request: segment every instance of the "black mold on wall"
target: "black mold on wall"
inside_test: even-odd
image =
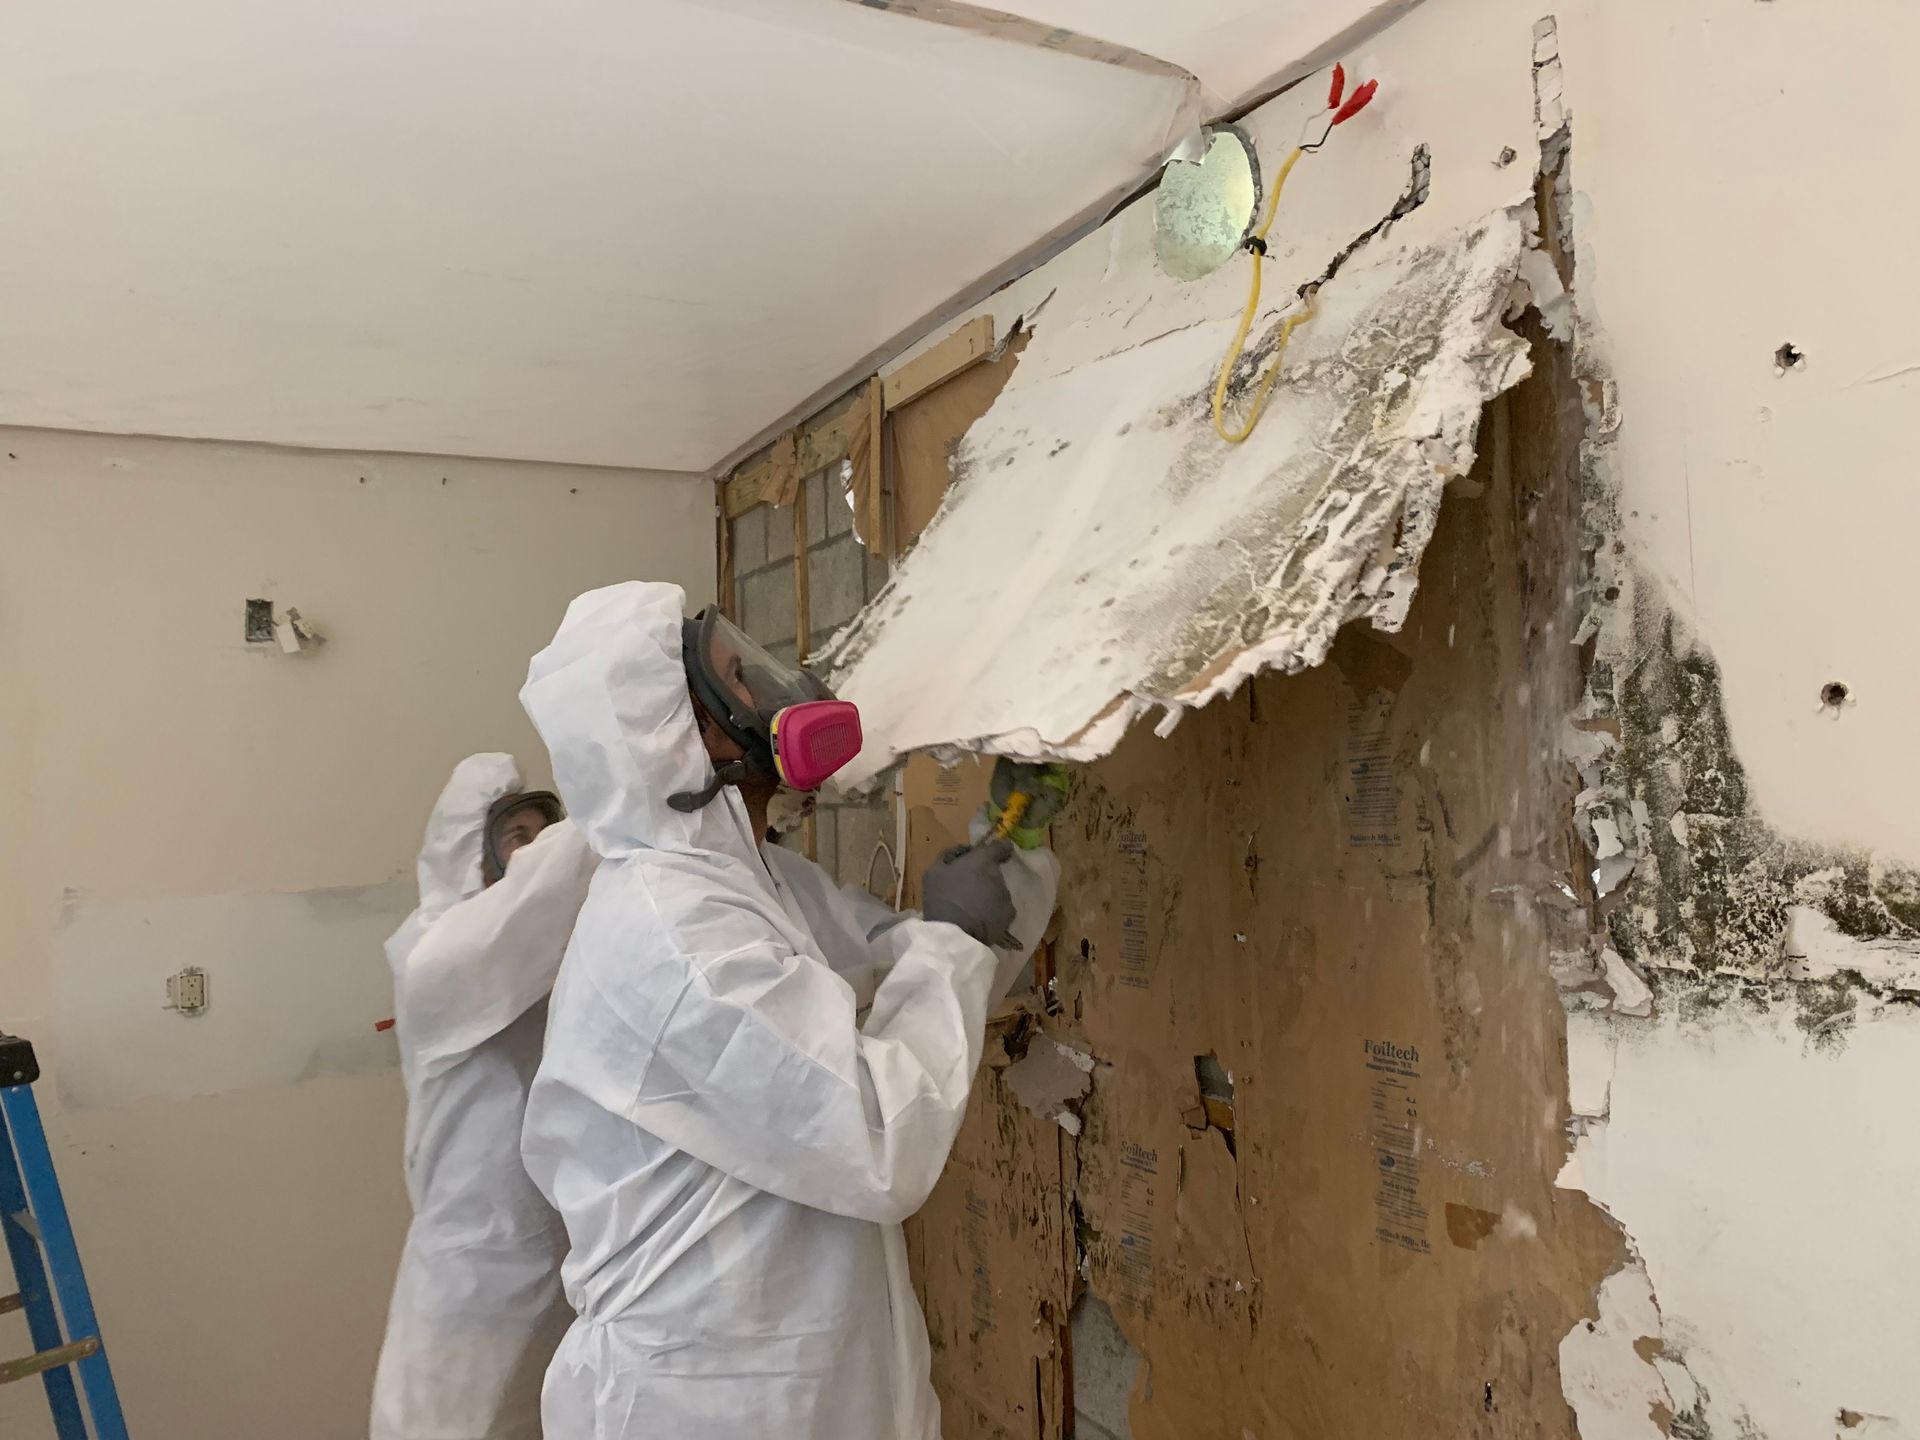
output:
[[[1590,670],[1589,712],[1618,725],[1620,744],[1608,759],[1608,790],[1645,813],[1635,839],[1640,853],[1633,877],[1605,914],[1609,942],[1645,976],[1662,1006],[1690,1017],[1732,1003],[1792,1006],[1797,1022],[1817,1039],[1837,1038],[1855,1013],[1859,994],[1918,1004],[1920,996],[1885,990],[1850,972],[1818,980],[1793,979],[1786,942],[1791,909],[1804,906],[1822,913],[1841,934],[1864,941],[1920,941],[1920,872],[1868,852],[1815,844],[1783,835],[1756,810],[1728,722],[1718,665],[1642,576],[1631,583],[1633,615],[1626,652],[1595,659]]]

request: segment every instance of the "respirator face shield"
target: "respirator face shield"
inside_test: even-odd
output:
[[[492,803],[484,822],[482,850],[482,875],[484,884],[491,886],[504,876],[509,857],[525,841],[519,834],[508,835],[509,828],[518,817],[530,811],[540,817],[540,825],[532,828],[532,834],[565,818],[565,810],[557,795],[550,791],[511,792]]]
[[[857,707],[835,698],[825,684],[808,671],[776,658],[711,606],[683,625],[683,650],[690,691],[710,717],[744,752],[743,760],[719,767],[715,784],[706,791],[674,795],[669,802],[685,812],[702,807],[722,785],[761,775],[773,775],[794,790],[815,790],[857,754],[863,741]]]

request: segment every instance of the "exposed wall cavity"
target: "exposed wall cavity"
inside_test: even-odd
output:
[[[1332,285],[1524,201],[1540,220],[1515,274],[1547,340],[1574,353],[1567,389],[1584,513],[1583,564],[1540,567],[1538,534],[1517,538],[1527,584],[1573,573],[1565,629],[1529,641],[1581,673],[1551,705],[1556,792],[1550,831],[1524,834],[1494,808],[1477,833],[1454,836],[1461,768],[1443,739],[1416,742],[1417,771],[1441,791],[1396,827],[1390,693],[1413,631],[1367,646],[1349,630],[1331,658],[1356,693],[1346,740],[1280,822],[1155,843],[1196,801],[1153,789],[1167,760],[1138,735],[1102,759],[1101,827],[1062,845],[1108,893],[1062,961],[1045,1028],[1097,1056],[1089,1092],[1062,1105],[1082,1134],[1013,1103],[999,1125],[1069,1148],[1079,1271],[1144,1356],[1131,1407],[1136,1434],[1246,1398],[1238,1344],[1268,1343],[1290,1303],[1314,1318],[1276,1343],[1294,1406],[1248,1417],[1248,1434],[1333,1433],[1325,1413],[1300,1412],[1334,1328],[1357,1354],[1376,1336],[1353,1318],[1387,1291],[1399,1305],[1372,1328],[1407,1327],[1407,1268],[1552,1257],[1564,1267],[1496,1315],[1455,1302],[1435,1324],[1505,1345],[1431,1358],[1476,1411],[1451,1426],[1644,1440],[1822,1440],[1913,1433],[1920,1410],[1908,1280],[1920,1267],[1910,1096],[1920,1049],[1920,844],[1910,739],[1920,644],[1905,593],[1918,492],[1904,483],[1914,387],[1911,268],[1862,259],[1861,237],[1910,230],[1914,197],[1878,184],[1806,117],[1843,104],[1858,132],[1903,141],[1915,132],[1890,55],[1911,51],[1920,13],[1894,0],[1830,10],[1683,0],[1659,7],[1482,0],[1415,10],[1360,60],[1388,82],[1366,126],[1301,169],[1289,186],[1257,337],[1352,238],[1415,198]],[[1270,1142],[1277,1125],[1324,1113],[1343,1071],[1331,1051],[1289,1085],[1274,1078],[1298,1053],[1250,1054],[1222,1036],[1324,1038],[1299,1016],[1316,994],[1376,959],[1407,895],[1432,905],[1404,937],[1436,1030],[1413,1038],[1404,1019],[1365,1039],[1420,1056],[1421,1097],[1454,1089],[1521,1127],[1525,1153],[1452,1148],[1430,1117],[1414,1187],[1389,1194]],[[1022,383],[1058,396],[1126,356],[1169,356],[1244,295],[1231,269],[1186,289],[1155,280],[1124,217],[992,302],[1000,328],[1051,295]],[[955,511],[1017,449],[1019,523],[982,532],[954,559],[991,577],[954,623],[1020,671],[960,677],[1005,718],[1074,670],[979,615],[1065,605],[1028,568],[1095,553],[1051,512],[1103,433],[1046,433],[1055,401],[981,430]],[[1342,784],[1348,822],[1317,851],[1350,868],[1417,835],[1433,854],[1395,871],[1346,944],[1328,943],[1337,887],[1314,875],[1261,919],[1240,916],[1283,876],[1315,795]],[[1300,732],[1282,724],[1334,680],[1324,669],[1255,684],[1162,742],[1183,750],[1241,727],[1269,792]],[[1541,1041],[1515,988],[1538,981],[1565,1005],[1566,1029],[1537,1082],[1490,1087],[1498,1046]],[[1498,968],[1477,972],[1443,905],[1465,877],[1512,912],[1475,925],[1511,947]],[[1326,1238],[1356,1212],[1400,1239],[1321,1294]],[[1360,1408],[1414,1390],[1414,1338],[1346,1398]],[[1299,130],[1304,102],[1285,97],[1246,119],[1266,162]],[[1009,740],[971,712],[943,709],[943,744]],[[1237,1010],[1191,980],[1199,956],[1246,985]],[[1734,158],[1756,154],[1796,189],[1793,215]],[[1451,484],[1440,535],[1481,503],[1472,477]],[[1205,807],[1216,831],[1247,799],[1224,779]],[[1559,1174],[1547,1200],[1500,1193],[1536,1171]],[[1092,629],[1084,647],[1094,663],[1133,641]],[[1515,684],[1508,704],[1544,705],[1537,672]],[[1443,573],[1439,540],[1421,565],[1425,601]],[[1346,1207],[1315,1219],[1330,1184],[1350,1184]],[[1381,1402],[1376,1431],[1410,1428]],[[1462,648],[1496,633],[1461,624]],[[1285,1246],[1309,1230],[1291,1275]]]

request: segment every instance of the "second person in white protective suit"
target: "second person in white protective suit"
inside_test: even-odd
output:
[[[522,702],[551,750],[558,790],[602,861],[554,989],[545,1055],[528,1101],[523,1145],[528,1171],[567,1221],[566,1293],[579,1313],[547,1375],[543,1411],[547,1440],[935,1440],[940,1430],[924,1321],[910,1282],[900,1222],[920,1207],[942,1171],[982,1055],[986,1017],[1038,942],[1052,911],[1057,870],[1044,850],[1009,859],[1004,843],[944,857],[926,879],[928,918],[902,914],[830,881],[812,862],[761,842],[772,775],[813,783],[859,739],[850,706],[836,710],[818,682],[775,661],[712,613],[683,626],[683,593],[672,585],[632,583],[582,595],[531,667]]]
[[[434,809],[419,861],[420,905],[386,945],[395,980],[395,1025],[407,1091],[406,1178],[414,1213],[401,1259],[375,1383],[371,1440],[540,1440],[539,1394],[545,1368],[571,1316],[558,1279],[565,1230],[525,1172],[518,1146],[526,1094],[539,1059],[547,996],[598,859],[547,792],[524,792],[511,755],[473,755],[459,764]]]

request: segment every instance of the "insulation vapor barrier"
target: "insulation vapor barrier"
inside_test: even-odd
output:
[[[970,749],[1083,762],[1110,751],[1135,718],[1162,709],[1162,728],[1263,669],[1298,670],[1322,661],[1340,624],[1359,617],[1391,631],[1403,620],[1446,483],[1469,470],[1481,407],[1529,372],[1524,343],[1501,323],[1528,239],[1524,214],[1502,209],[1425,248],[1376,260],[1363,251],[1319,292],[1312,321],[1294,332],[1281,380],[1249,441],[1230,447],[1213,432],[1209,392],[1235,323],[1230,317],[1193,324],[1076,364],[1059,359],[1088,349],[1082,321],[1039,327],[1004,393],[957,449],[947,501],[890,586],[827,655],[838,691],[861,706],[871,741],[844,779],[856,789],[911,749]],[[1280,315],[1264,316],[1232,383],[1237,406],[1270,359]]]

